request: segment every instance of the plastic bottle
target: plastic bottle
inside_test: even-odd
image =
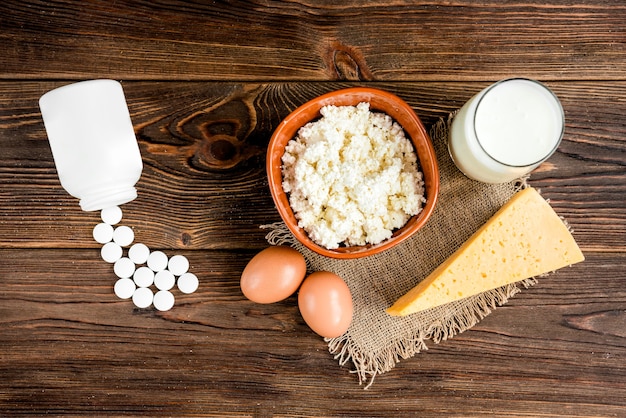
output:
[[[71,195],[79,199],[80,207],[85,211],[94,211],[120,205],[131,201],[137,197],[137,192],[134,186],[141,176],[143,165],[129,112],[121,84],[114,80],[90,80],[64,86],[48,92],[40,98],[39,103],[57,171],[62,186]]]

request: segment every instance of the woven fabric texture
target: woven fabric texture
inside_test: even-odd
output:
[[[509,285],[436,308],[403,317],[392,317],[384,310],[424,278],[448,257],[518,191],[527,186],[527,179],[501,184],[486,184],[468,179],[456,168],[447,151],[447,137],[451,116],[447,119],[441,119],[433,126],[430,133],[437,155],[440,172],[440,192],[436,209],[427,223],[414,237],[385,252],[365,258],[350,260],[331,259],[314,253],[298,243],[283,223],[262,226],[269,229],[266,239],[272,245],[289,245],[297,249],[306,257],[309,271],[331,271],[343,278],[352,292],[354,307],[353,321],[348,331],[340,337],[326,340],[330,351],[342,366],[352,363],[354,373],[358,375],[360,384],[371,385],[376,375],[390,371],[400,360],[409,358],[427,348],[427,342],[438,343],[470,328],[520,290],[519,285]],[[520,283],[521,287],[527,287],[535,283],[533,278]]]

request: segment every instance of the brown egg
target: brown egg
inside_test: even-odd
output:
[[[310,274],[304,281],[301,286],[298,297],[298,305],[303,319],[311,329],[321,336],[329,338],[338,337],[345,333],[351,324],[353,313],[353,304],[350,290],[344,281],[334,273],[323,271]]]
[[[306,274],[306,263],[302,254],[293,248],[285,246],[272,246],[261,251],[250,260],[242,273],[240,283],[243,294],[251,301],[264,304],[278,302],[292,295],[299,287]]]

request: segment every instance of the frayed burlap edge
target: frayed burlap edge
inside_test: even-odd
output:
[[[399,362],[410,358],[422,351],[429,349],[425,341],[429,340],[436,344],[446,340],[471,328],[491,313],[496,308],[503,305],[512,297],[522,290],[517,285],[527,288],[537,283],[536,278],[530,278],[516,284],[507,285],[472,297],[472,304],[463,304],[457,308],[456,314],[443,320],[435,320],[424,328],[416,327],[410,335],[405,334],[398,338],[391,338],[385,348],[376,352],[368,352],[354,342],[349,332],[339,337],[325,340],[328,344],[329,351],[338,362],[339,366],[346,366],[349,362],[353,363],[354,369],[349,372],[357,374],[360,385],[367,383],[365,389],[369,388],[373,383],[376,376],[389,371]],[[304,254],[307,261],[308,269],[311,270],[309,250],[299,243],[283,223],[280,222],[263,226],[262,228],[270,230],[265,237],[270,245],[287,245],[297,249]]]
[[[504,305],[507,301],[521,290],[518,285],[527,288],[536,283],[536,278],[531,278],[515,284],[508,285],[456,302],[426,312],[425,320],[417,325],[409,328],[404,323],[400,333],[389,332],[390,337],[379,347],[372,349],[356,342],[350,331],[339,337],[325,340],[328,344],[329,351],[342,367],[351,361],[355,367],[350,373],[356,373],[360,384],[367,383],[366,389],[372,385],[376,376],[389,371],[401,360],[410,358],[422,351],[428,349],[426,342],[430,340],[436,344],[470,329],[499,306]],[[280,222],[261,226],[269,231],[266,236],[268,243],[275,245],[287,245],[298,249],[305,257],[309,271],[319,270],[323,268],[336,272],[341,268],[342,260],[328,259],[310,251],[295,239],[284,223]],[[447,181],[446,172],[455,171],[454,176],[461,177],[447,154],[447,136],[450,122],[454,114],[450,114],[448,120],[441,119],[431,128],[431,137],[438,152],[439,162],[442,181]],[[511,186],[510,195],[528,186],[528,177],[520,179]],[[355,280],[347,280],[354,294]],[[415,317],[423,318],[417,314],[413,314],[415,323]],[[396,294],[389,301],[396,300]],[[436,262],[443,262],[444,258]]]

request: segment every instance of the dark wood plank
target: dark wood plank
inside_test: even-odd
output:
[[[274,305],[258,305],[245,300],[238,287],[238,276],[252,252],[212,251],[185,251],[202,282],[198,291],[188,296],[175,293],[178,301],[172,311],[137,310],[111,293],[114,280],[110,266],[97,260],[97,250],[0,250],[0,270],[3,290],[0,294],[0,410],[1,414],[94,414],[172,416],[199,414],[206,416],[367,416],[376,417],[444,414],[448,416],[620,416],[626,406],[624,327],[626,295],[621,277],[626,257],[625,253],[590,253],[585,263],[543,279],[536,286],[521,293],[469,331],[437,345],[411,359],[402,361],[392,372],[377,377],[373,386],[365,392],[347,366],[341,368],[327,351],[325,343],[305,326],[297,310],[295,296]]]
[[[619,0],[554,0],[458,2],[391,1],[247,2],[193,2],[173,0],[134,2],[7,0],[0,8],[0,191],[0,416],[333,416],[482,416],[619,417],[626,411],[626,295],[623,270],[626,265],[626,101],[626,6]],[[260,225],[278,220],[266,184],[263,155],[273,128],[295,107],[324,92],[365,83],[396,93],[412,105],[428,127],[455,109],[490,82],[510,76],[524,76],[546,81],[562,100],[566,115],[566,135],[557,153],[533,174],[531,181],[570,224],[588,260],[540,280],[466,332],[399,363],[393,371],[377,376],[370,390],[363,390],[349,366],[339,366],[322,339],[309,330],[299,315],[295,296],[273,305],[257,305],[243,298],[238,279],[247,261],[266,244]],[[59,184],[37,104],[38,97],[54,87],[91,77],[123,80],[144,163],[138,199],[124,206],[124,222],[134,228],[138,239],[156,249],[187,255],[202,284],[196,293],[186,296],[175,290],[176,306],[170,311],[141,310],[113,295],[113,268],[100,260],[99,247],[90,236],[99,214],[83,212]]]
[[[0,42],[3,46],[3,58],[0,62],[0,77],[7,79],[82,79],[106,76],[119,79],[160,80],[297,80],[404,80],[493,80],[514,75],[556,80],[602,79],[623,80],[626,75],[626,27],[626,8],[621,0],[600,0],[581,2],[556,0],[465,2],[363,1],[302,3],[294,2],[132,2],[8,0],[0,4]]]
[[[258,248],[265,246],[264,233],[258,226],[279,220],[268,190],[264,167],[265,150],[273,129],[295,107],[318,95],[331,90],[356,85],[352,83],[174,83],[124,82],[144,162],[144,172],[138,184],[139,198],[124,206],[125,222],[134,228],[139,240],[157,248],[211,249]],[[532,175],[532,184],[542,189],[559,213],[569,220],[584,251],[606,250],[623,252],[626,247],[626,178],[624,174],[626,128],[620,115],[626,114],[626,103],[619,99],[626,88],[626,83],[568,83],[549,83],[562,100],[566,113],[566,134],[558,152]],[[38,97],[46,91],[64,83],[0,82],[0,141],[3,150],[0,156],[1,200],[0,247],[69,247],[92,248],[98,245],[91,238],[91,229],[99,220],[99,213],[81,212],[76,199],[68,195],[60,186],[37,105]],[[408,101],[428,126],[458,107],[487,84],[483,83],[375,83],[370,85],[392,91]]]

